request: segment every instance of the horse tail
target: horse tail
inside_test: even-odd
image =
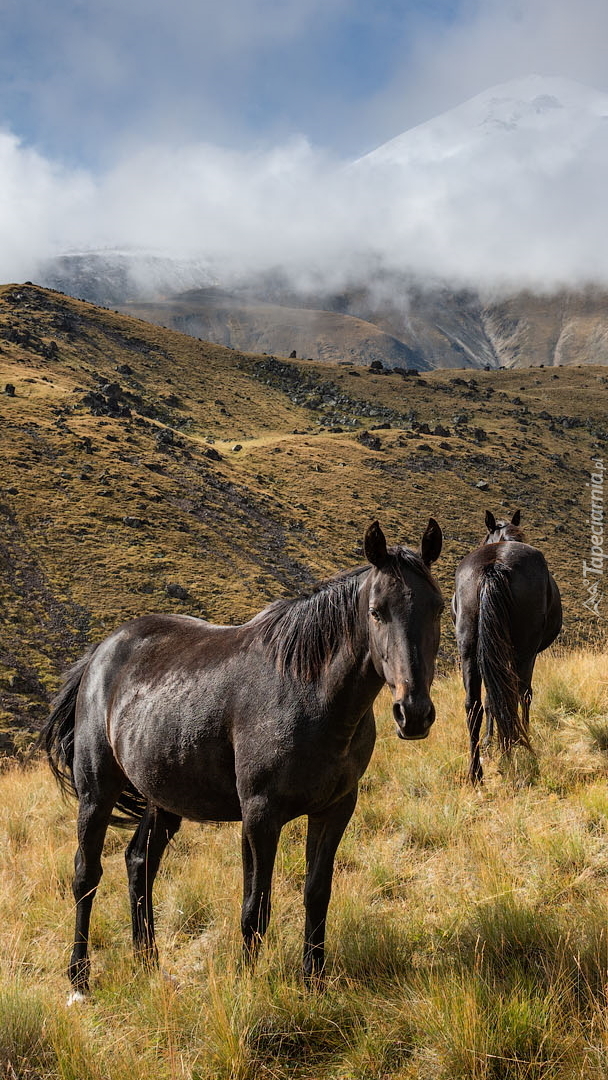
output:
[[[45,751],[49,765],[63,792],[78,799],[78,792],[75,785],[73,767],[76,700],[84,672],[98,646],[94,645],[68,670],[62,686],[51,704],[51,712],[40,734],[38,744]],[[145,812],[147,804],[145,799],[129,780],[125,778],[125,785],[115,805],[116,812],[110,817],[110,823],[121,827],[137,825]]]
[[[486,690],[488,711],[495,719],[500,747],[507,752],[518,742],[531,749],[527,732],[520,714],[519,685],[515,662],[515,655],[510,626],[513,602],[510,584],[510,569],[499,561],[485,566],[480,583],[477,657],[480,673]]]
[[[73,774],[75,711],[77,697],[81,681],[96,646],[87,651],[69,670],[60,689],[51,704],[51,712],[40,733],[39,744],[45,751],[49,765],[60,787],[64,793],[77,797]]]

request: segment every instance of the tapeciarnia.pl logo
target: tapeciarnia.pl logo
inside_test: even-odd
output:
[[[590,477],[590,481],[587,485],[590,489],[590,518],[588,519],[590,528],[590,553],[589,558],[583,560],[583,576],[588,595],[583,606],[598,616],[600,615],[599,607],[602,597],[601,586],[608,552],[604,552],[604,476],[605,466],[602,458],[594,458],[592,462],[593,470]]]

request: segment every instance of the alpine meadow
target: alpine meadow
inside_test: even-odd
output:
[[[593,591],[591,518],[608,434],[604,404],[608,374],[603,366],[428,371],[247,353],[214,345],[30,284],[0,288],[0,437],[2,444],[0,803],[0,1076],[20,1080],[240,1080],[296,1077],[309,1080],[600,1080],[608,1073],[608,664],[600,573]],[[362,539],[375,519],[391,542],[417,548],[431,516],[442,526],[444,547],[432,570],[446,601],[432,697],[437,719],[424,741],[398,740],[390,692],[382,690],[376,706],[377,740],[352,819],[337,850],[329,915],[324,985],[308,986],[301,974],[306,842],[302,817],[283,827],[274,872],[272,921],[254,969],[242,965],[240,919],[242,882],[240,824],[184,822],[167,848],[154,886],[159,968],[133,958],[124,854],[131,831],[110,825],[90,928],[91,994],[83,1005],[66,1005],[74,907],[71,888],[76,837],[76,802],[63,798],[35,740],[66,668],[123,623],[144,614],[197,616],[219,624],[243,623],[273,601],[312,593],[317,583],[366,563]],[[519,509],[526,542],[542,549],[562,595],[565,625],[556,643],[536,660],[529,732],[532,749],[484,750],[484,782],[471,785],[463,688],[449,608],[457,563],[484,540],[486,511],[508,519]]]

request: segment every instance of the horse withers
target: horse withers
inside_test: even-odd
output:
[[[540,550],[527,544],[520,526],[520,510],[508,521],[497,521],[489,510],[485,518],[487,533],[481,545],[463,559],[457,568],[452,610],[466,696],[465,703],[470,743],[469,779],[474,783],[481,781],[483,773],[480,756],[480,733],[484,710],[481,702],[482,682],[485,688],[486,742],[491,742],[495,721],[500,747],[507,752],[517,743],[530,747],[528,734],[533,672],[536,656],[556,639],[563,623],[559,589]]]
[[[241,925],[246,960],[253,961],[270,919],[272,875],[279,836],[286,821],[307,814],[304,969],[307,979],[323,976],[325,926],[336,850],[356,804],[358,783],[370,760],[375,740],[374,701],[385,682],[391,688],[396,731],[402,739],[425,739],[436,715],[429,693],[439,641],[442,597],[429,568],[440,554],[443,533],[431,518],[417,552],[401,546],[389,548],[377,521],[367,529],[363,546],[369,563],[327,581],[306,597],[275,602],[242,626],[216,626],[189,616],[149,615],[125,624],[74,665],[57,697],[41,737],[51,766],[63,788],[78,798],[78,841],[73,889],[76,905],[75,939],[69,969],[73,1000],[80,1000],[89,988],[88,936],[92,903],[102,874],[101,855],[109,822],[137,825],[126,852],[134,948],[147,963],[156,961],[152,889],[163,852],[185,817],[195,821],[242,821],[243,900]]]

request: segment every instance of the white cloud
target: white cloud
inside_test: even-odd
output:
[[[349,168],[314,149],[306,139],[296,137],[268,151],[240,152],[207,144],[147,145],[98,176],[61,168],[7,134],[0,137],[0,279],[36,277],[38,260],[56,251],[115,247],[145,249],[181,259],[208,258],[225,275],[246,276],[279,266],[303,284],[324,281],[336,288],[381,264],[392,271],[444,278],[459,284],[551,287],[594,280],[608,285],[608,218],[605,195],[608,172],[608,98],[558,80],[539,80],[503,88],[412,133],[371,160]]]
[[[69,171],[49,161],[35,151],[26,147],[11,133],[0,131],[0,280],[5,281],[17,280],[35,271],[38,260],[54,253],[73,232],[85,231],[88,214],[94,200],[94,185],[89,177],[77,170]]]

